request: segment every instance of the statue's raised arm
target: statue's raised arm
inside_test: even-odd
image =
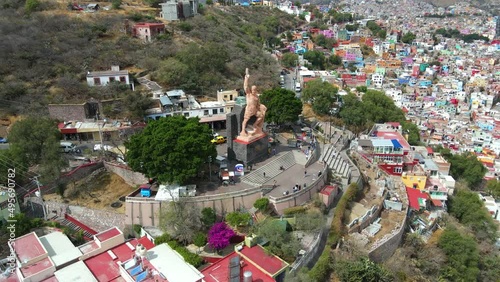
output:
[[[244,90],[246,94],[247,95],[251,94],[251,90],[248,85],[250,74],[249,76],[249,72],[248,68],[246,68],[244,82]]]

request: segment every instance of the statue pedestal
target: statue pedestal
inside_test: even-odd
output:
[[[234,153],[236,159],[246,164],[253,163],[258,160],[266,158],[268,155],[268,145],[269,141],[267,136],[268,135],[264,133],[258,136],[251,136],[245,137],[239,136],[233,140],[233,145],[232,149]]]

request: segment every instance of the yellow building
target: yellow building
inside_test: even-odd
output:
[[[412,173],[403,173],[401,178],[406,187],[415,188],[422,190],[425,188],[427,177],[424,175],[419,175]]]

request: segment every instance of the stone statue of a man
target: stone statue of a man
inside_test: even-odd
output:
[[[240,134],[243,137],[254,136],[262,134],[264,132],[262,131],[265,115],[267,110],[266,106],[260,103],[259,99],[259,95],[257,92],[257,88],[254,84],[250,89],[248,86],[249,76],[250,78],[249,72],[247,67],[244,82],[244,88],[246,95],[246,105],[243,122],[242,123],[242,130]],[[247,124],[249,120],[252,116],[256,116],[256,120],[253,125],[253,131],[247,131]]]

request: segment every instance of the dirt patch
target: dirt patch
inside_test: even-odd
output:
[[[120,213],[125,213],[125,205],[115,208],[111,207],[112,203],[118,202],[120,197],[125,196],[135,190],[135,187],[133,187],[124,182],[122,178],[115,174],[106,171],[102,171],[93,177],[89,182],[87,177],[75,183],[69,183],[66,189],[64,198],[56,194],[43,195],[45,200],[63,203],[64,202],[70,205],[76,205],[95,209],[108,210]]]

